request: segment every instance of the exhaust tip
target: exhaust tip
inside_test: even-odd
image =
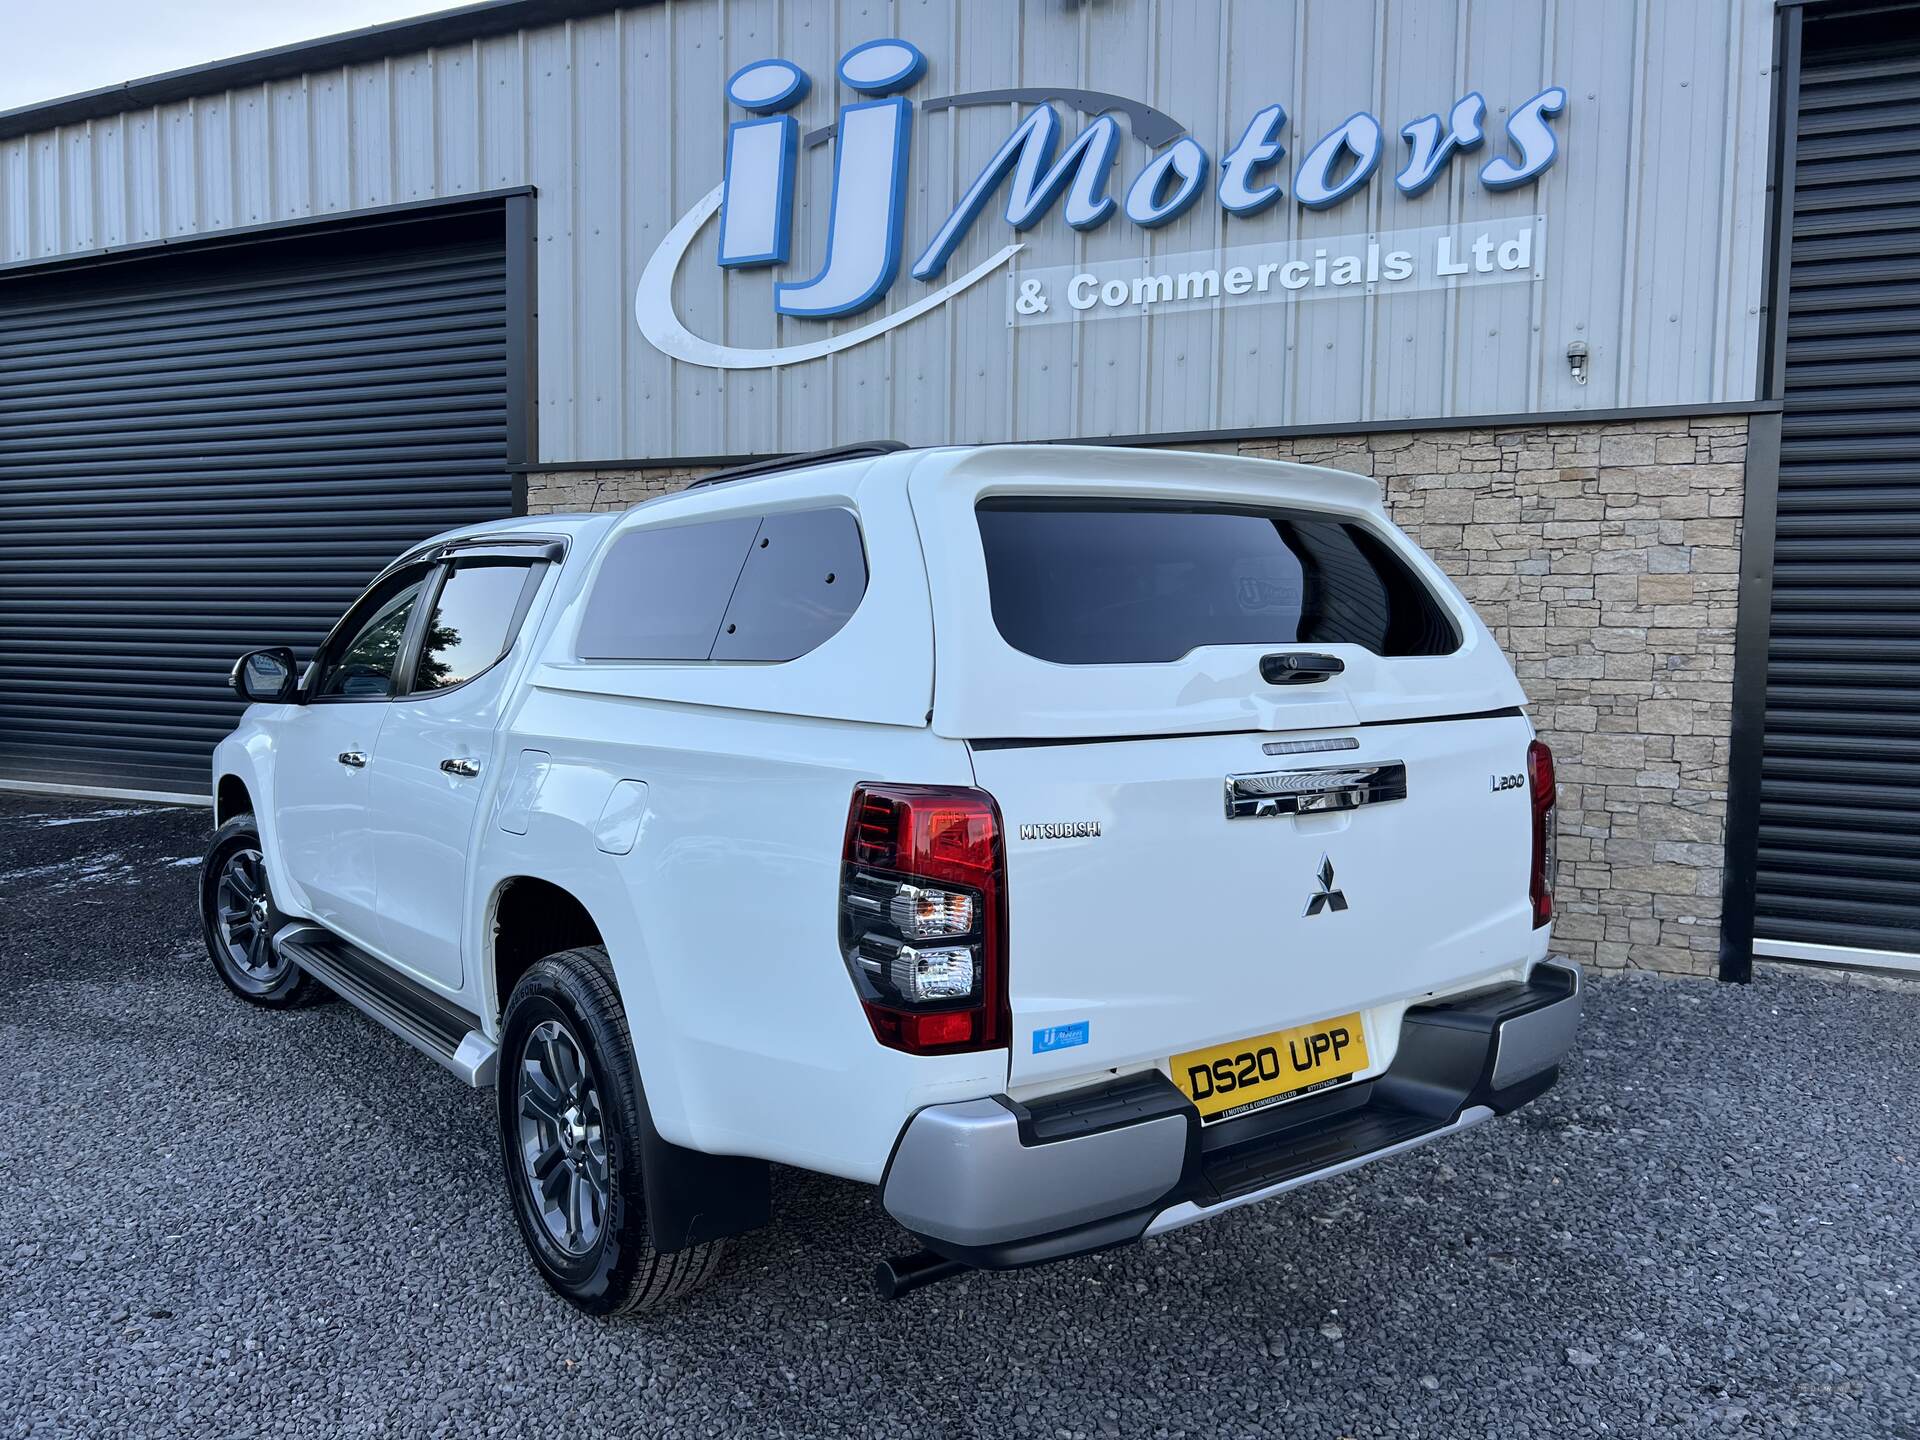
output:
[[[875,1292],[883,1300],[896,1300],[913,1291],[960,1274],[972,1267],[923,1249],[912,1254],[885,1258],[876,1263],[872,1273],[872,1281]]]

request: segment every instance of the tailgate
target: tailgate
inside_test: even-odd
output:
[[[934,731],[970,742],[978,783],[998,800],[1006,827],[1014,1084],[1148,1063],[1441,990],[1520,965],[1540,949],[1529,900],[1532,823],[1525,778],[1531,728],[1511,669],[1457,588],[1387,519],[1372,481],[1340,472],[1224,456],[1116,449],[1011,446],[926,454],[908,481],[935,613]],[[1383,1034],[1366,1048],[1381,1063],[1394,1038]]]
[[[1030,744],[976,749],[976,778],[999,802],[1007,829],[1013,1084],[1133,1065],[1457,986],[1526,957],[1534,941],[1528,890],[1531,823],[1526,787],[1500,781],[1523,774],[1531,727],[1523,715],[1511,715],[1324,732],[1141,739],[1097,744]],[[1054,1050],[1045,1037],[1085,1033],[1085,1043]],[[1230,817],[1229,777],[1239,777],[1237,815]],[[1302,741],[1353,747],[1300,752]],[[1315,804],[1349,804],[1356,808],[1312,812]]]

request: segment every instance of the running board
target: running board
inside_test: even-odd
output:
[[[292,922],[273,936],[276,950],[391,1033],[445,1066],[474,1088],[489,1088],[495,1083],[497,1046],[482,1033],[478,1018],[425,989],[327,929],[310,922]]]

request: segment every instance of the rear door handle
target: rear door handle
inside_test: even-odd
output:
[[[356,751],[343,751],[337,757],[339,764],[353,768],[363,768],[367,763],[367,757],[365,753]]]
[[[461,757],[451,757],[441,761],[439,768],[444,772],[450,775],[463,778],[471,778],[480,774],[480,764],[473,759]]]
[[[1321,682],[1344,671],[1344,662],[1338,657],[1326,654],[1291,652],[1266,655],[1260,660],[1260,674],[1267,683],[1278,685],[1291,685]]]
[[[1274,817],[1344,811],[1407,797],[1407,778],[1405,762],[1391,761],[1346,766],[1228,775],[1225,787],[1225,809],[1227,819]]]

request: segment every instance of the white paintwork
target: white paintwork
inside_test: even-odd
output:
[[[637,843],[645,820],[648,788],[644,781],[620,780],[612,789],[595,827],[595,842],[603,852],[614,855],[628,855]]]
[[[391,702],[368,771],[378,914],[377,947],[418,978],[457,994],[463,989],[463,920],[468,907],[465,879],[488,777],[500,760],[499,721],[527,662],[526,629],[535,626],[556,581],[550,571],[533,604],[518,643],[491,668],[452,691]],[[481,767],[478,776],[462,777],[440,770],[442,760],[471,759]]]
[[[976,751],[978,782],[999,799],[1007,824],[1015,1085],[1080,1076],[1102,1067],[1133,1068],[1179,1053],[1431,993],[1512,977],[1545,953],[1545,931],[1533,931],[1527,887],[1531,818],[1526,790],[1490,791],[1489,774],[1522,772],[1532,729],[1523,716],[1460,723],[1351,728],[1361,748],[1336,755],[1265,757],[1258,733]],[[1224,814],[1224,775],[1399,760],[1407,765],[1409,799],[1336,814],[1228,821]],[[1331,861],[1349,909],[1304,915],[1323,855]],[[1098,838],[1022,840],[1020,823],[1099,820]],[[1087,1045],[1035,1054],[1033,1031],[1087,1022]],[[1369,1048],[1378,1067],[1390,1062],[1399,1016],[1369,1016]]]
[[[273,823],[279,858],[291,883],[283,886],[275,876],[274,893],[295,898],[303,913],[361,944],[379,945],[372,834],[376,815],[370,803],[369,770],[343,764],[338,757],[347,751],[372,756],[390,705],[379,701],[343,698],[302,705],[250,706],[242,731],[257,717],[274,753]]]
[[[934,729],[940,734],[969,737],[1050,737],[1311,729],[1437,714],[1461,714],[1525,704],[1524,693],[1488,633],[1452,582],[1387,519],[1374,481],[1318,467],[1199,453],[1096,447],[1000,447],[932,450],[913,470],[909,488],[920,529],[935,613],[957,619],[942,628],[936,657]],[[1253,498],[1350,517],[1370,525],[1393,545],[1443,600],[1466,639],[1461,652],[1444,658],[1384,661],[1357,646],[1312,646],[1342,658],[1348,671],[1335,683],[1285,688],[1248,684],[1248,676],[1271,646],[1203,646],[1174,663],[1140,666],[1064,666],[1040,660],[1007,646],[992,622],[983,550],[972,510],[982,498],[1033,491],[1061,495],[1111,494],[1117,485],[1130,497],[1246,503]]]
[[[1522,716],[1423,725],[1418,717],[1516,706],[1521,691],[1464,600],[1384,519],[1373,484],[1352,475],[1222,457],[1012,447],[903,453],[660,498],[618,516],[537,517],[489,526],[567,536],[569,543],[508,658],[487,677],[440,697],[367,706],[254,706],[216,753],[216,777],[239,776],[256,799],[273,886],[295,908],[341,889],[357,860],[314,836],[372,824],[383,931],[368,946],[452,997],[498,1038],[491,925],[503,888],[526,876],[563,886],[589,910],[613,959],[654,1120],[668,1140],[876,1182],[907,1117],[926,1104],[1044,1091],[1166,1062],[1175,1051],[1349,1010],[1364,1010],[1376,1067],[1385,1065],[1407,1003],[1524,972],[1548,946],[1527,918],[1525,791],[1489,791],[1487,772],[1520,770],[1531,728]],[[987,612],[973,502],[979,495],[1033,487],[1062,492],[1267,500],[1352,515],[1404,550],[1454,611],[1469,642],[1448,659],[1381,662],[1356,652],[1340,682],[1256,697],[1258,647],[1225,647],[1180,664],[1063,671],[1010,653]],[[837,949],[837,898],[848,803],[858,782],[982,785],[998,799],[1008,828],[1013,1050],[914,1058],[876,1044]],[[812,654],[788,663],[581,663],[572,650],[585,599],[612,541],[630,528],[839,504],[859,515],[871,577],[860,608]],[[1410,799],[1338,816],[1225,821],[1224,775],[1371,759],[1405,761]],[[380,798],[357,819],[325,766],[295,776],[289,745],[318,755],[317,730],[350,724],[343,709],[363,713]],[[1308,922],[1300,917],[1321,853],[1332,854],[1351,909]],[[1359,750],[1267,758],[1260,743],[1277,731],[1357,735]],[[1122,730],[1145,740],[975,751],[969,740],[1019,734],[1082,738]],[[1021,822],[1101,819],[1099,840],[1020,842]],[[1090,1019],[1090,1044],[1034,1057],[1030,1029]],[[455,783],[432,767],[456,750],[483,760],[479,776]]]

